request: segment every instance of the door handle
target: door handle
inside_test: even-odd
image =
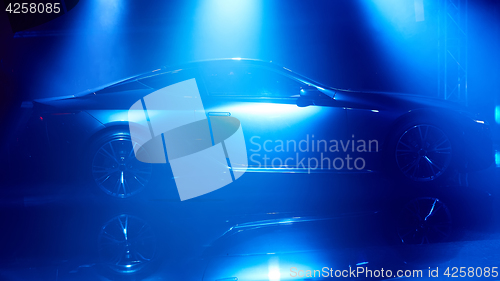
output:
[[[209,111],[208,116],[231,116],[231,113],[229,112],[210,112]]]

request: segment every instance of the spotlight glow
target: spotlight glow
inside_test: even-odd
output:
[[[268,275],[269,281],[280,281],[281,277],[280,269],[278,260],[274,259],[273,259],[269,262],[268,269]]]
[[[425,19],[424,10],[424,4],[423,0],[416,0],[414,1],[415,11],[415,19],[417,22],[426,20]]]
[[[500,106],[496,106],[495,111],[495,120],[497,124],[500,124]]]
[[[258,0],[214,0],[212,1],[201,1],[196,10],[195,15],[197,20],[191,32],[187,32],[188,36],[182,39],[185,41],[192,40],[192,46],[194,46],[194,54],[196,58],[225,57],[234,57],[237,61],[240,56],[249,57],[257,57],[255,50],[259,50],[259,37],[261,30],[262,1]]]

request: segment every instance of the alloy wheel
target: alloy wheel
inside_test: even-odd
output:
[[[152,169],[152,164],[141,162],[135,158],[134,148],[139,144],[126,138],[120,138],[108,141],[101,146],[95,154],[92,163],[92,175],[95,182],[99,188],[109,195],[120,198],[124,198],[129,197],[139,192],[144,189],[151,179]],[[143,150],[142,146],[139,150]]]
[[[449,166],[452,159],[452,145],[447,135],[440,129],[431,125],[417,125],[410,128],[404,132],[397,142],[395,154],[398,167],[401,172],[407,177],[414,181],[430,181],[434,180],[444,173]]]

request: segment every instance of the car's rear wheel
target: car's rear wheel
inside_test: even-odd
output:
[[[128,198],[142,191],[148,184],[151,180],[152,172],[152,164],[142,162],[136,159],[134,149],[138,149],[141,153],[146,153],[142,147],[137,148],[138,144],[130,139],[130,135],[123,133],[118,133],[103,138],[97,142],[91,154],[90,169],[90,175],[93,182],[100,190],[109,195],[118,198]]]

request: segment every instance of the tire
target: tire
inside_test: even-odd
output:
[[[389,142],[389,147],[388,152],[385,157],[389,160],[388,165],[391,171],[400,177],[409,181],[418,183],[429,182],[438,182],[449,179],[456,170],[456,157],[458,150],[453,138],[453,134],[446,130],[444,126],[437,125],[429,121],[422,120],[407,123],[399,128]]]
[[[141,162],[135,158],[134,148],[137,149],[137,143],[132,142],[129,134],[122,132],[115,132],[104,136],[95,141],[91,147],[86,163],[88,178],[91,184],[98,190],[112,197],[121,199],[131,197],[139,193],[146,188],[152,179],[153,167],[151,163],[147,163]],[[136,151],[139,153],[148,153],[141,147]]]

